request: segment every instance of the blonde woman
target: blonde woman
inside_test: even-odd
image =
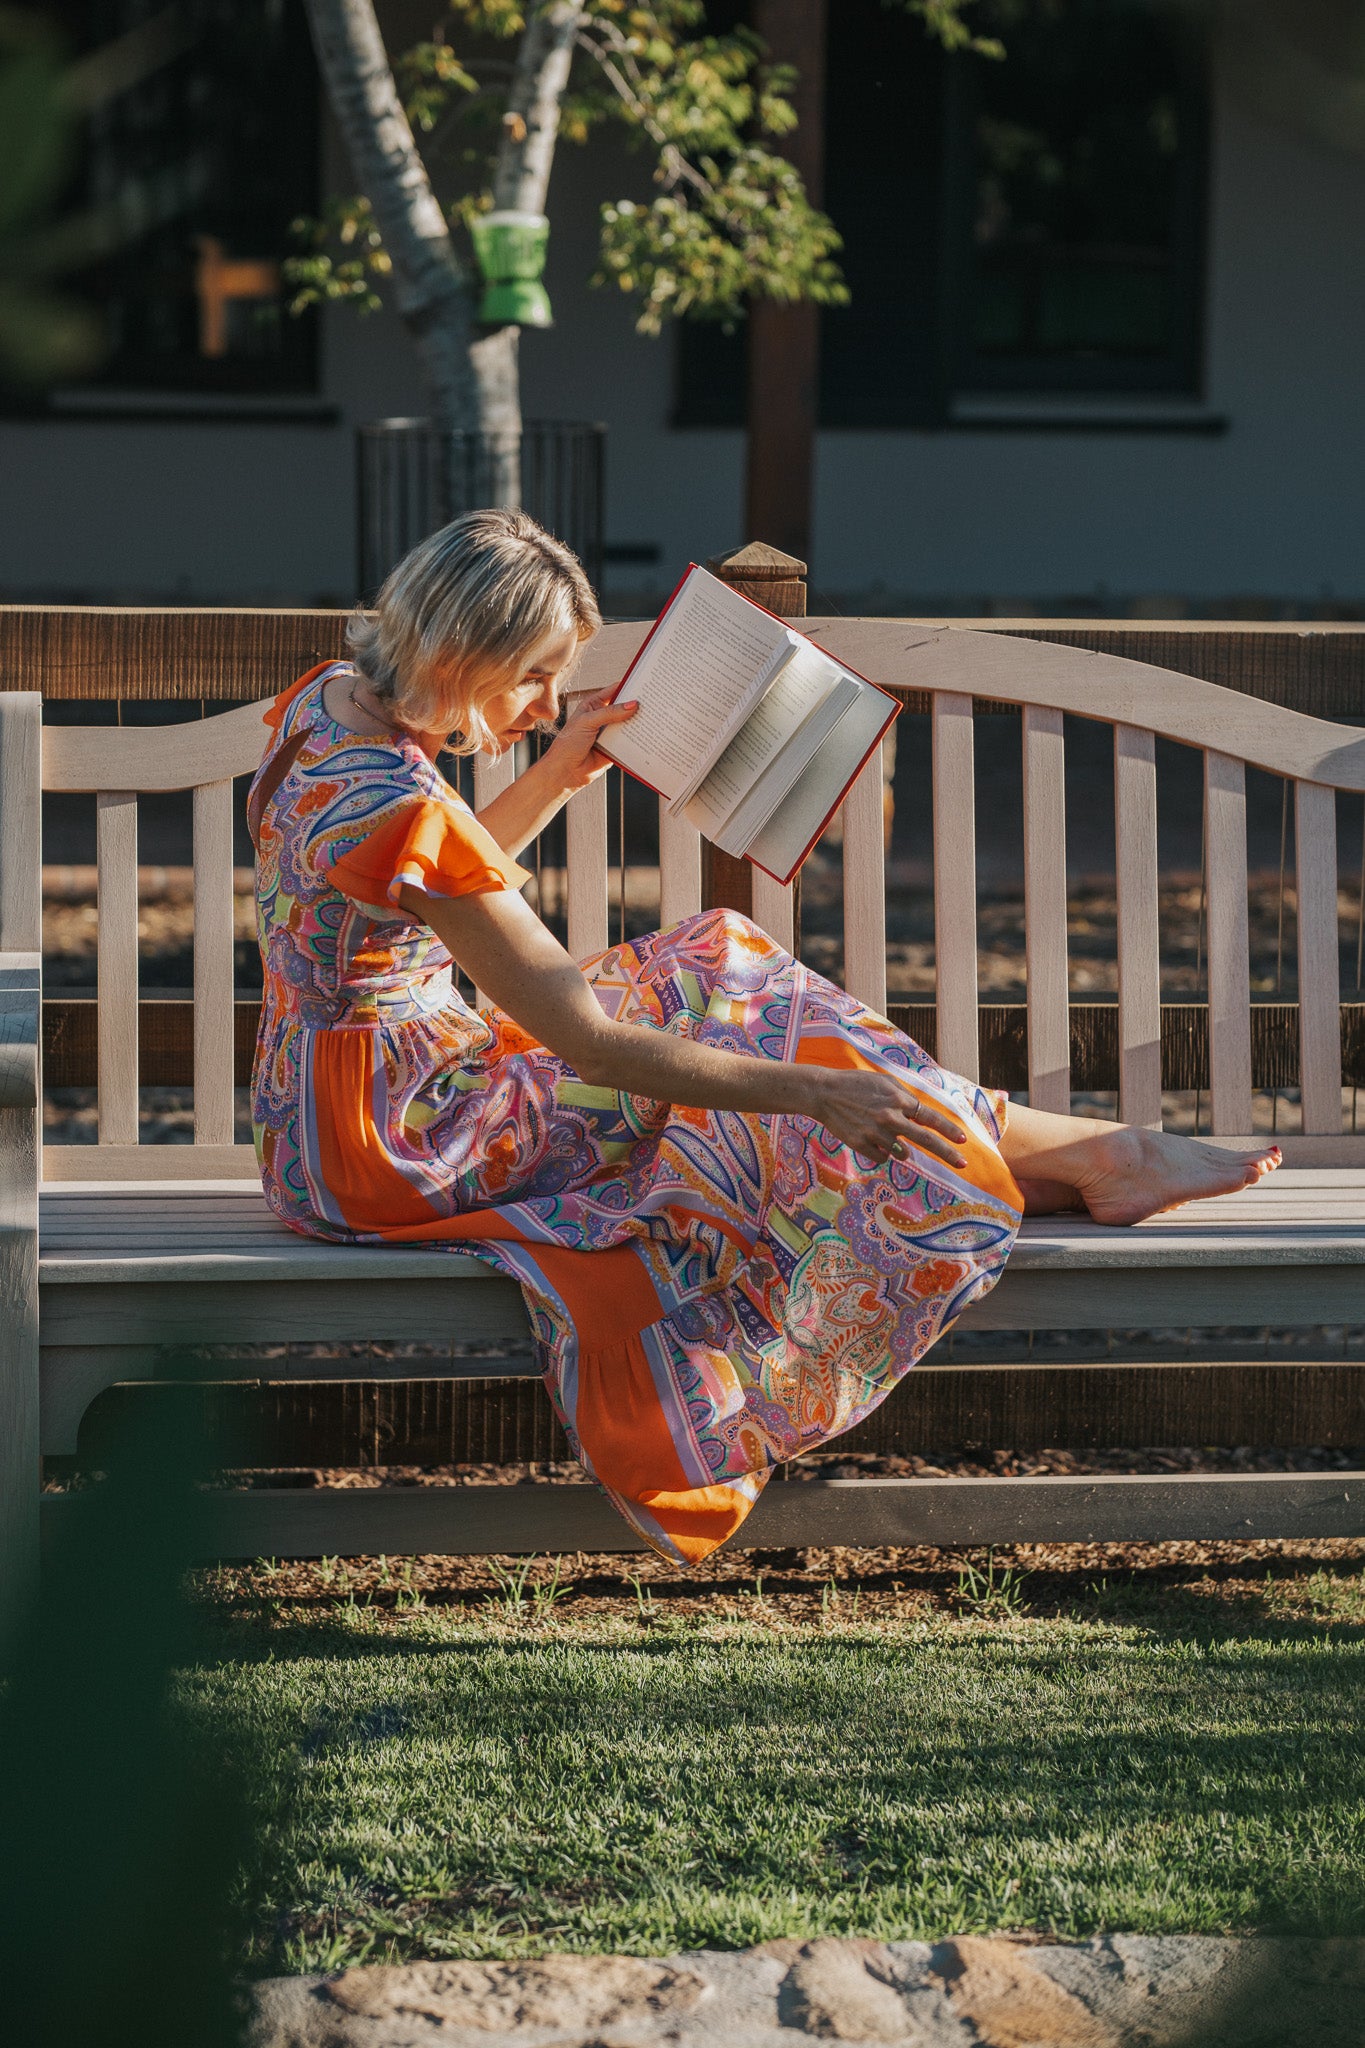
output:
[[[556,725],[565,678],[601,618],[577,559],[523,513],[467,514],[413,550],[350,632],[352,658],[313,669],[270,707],[271,745],[251,791],[265,992],[252,1110],[270,1205],[295,1230],[347,1242],[424,1242],[474,1250],[522,1284],[552,1395],[583,1463],[649,1544],[680,1565],[702,1558],[738,1528],[775,1463],[816,1447],[860,1420],[1001,1272],[1025,1209],[1085,1204],[1100,1221],[1129,1222],[1173,1203],[1251,1183],[1279,1162],[1275,1147],[1241,1158],[1180,1139],[1030,1111],[939,1068],[915,1044],[733,913],[714,911],[575,964],[523,900],[517,854],[607,763],[596,736],[632,710],[596,699],[572,712],[540,759],[476,819],[436,765],[441,750],[500,752],[528,731]],[[453,960],[492,998],[477,1014],[452,989]]]

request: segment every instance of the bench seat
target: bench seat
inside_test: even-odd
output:
[[[44,1188],[39,1205],[43,1450],[72,1453],[82,1413],[106,1385],[198,1370],[208,1379],[259,1378],[259,1361],[174,1358],[173,1347],[262,1342],[447,1341],[503,1347],[503,1356],[271,1360],[270,1379],[533,1376],[520,1290],[467,1253],[412,1247],[362,1248],[324,1244],[292,1234],[269,1215],[258,1188],[240,1181],[61,1182]],[[1028,1220],[999,1286],[961,1322],[982,1329],[1365,1323],[1365,1168],[1284,1168],[1265,1186],[1114,1231],[1073,1215]],[[1142,1476],[823,1481],[771,1485],[742,1535],[747,1546],[837,1543],[891,1544],[1365,1535],[1365,1473],[1217,1475],[1190,1481]],[[591,1488],[533,1485],[503,1488],[263,1489],[220,1497],[216,1546],[222,1556],[421,1552],[619,1550],[639,1547],[609,1505]],[[65,1510],[63,1496],[48,1496],[48,1520]]]

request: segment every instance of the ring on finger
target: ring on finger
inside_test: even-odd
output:
[[[907,1139],[899,1138],[892,1143],[890,1156],[900,1160],[907,1157],[910,1149]]]

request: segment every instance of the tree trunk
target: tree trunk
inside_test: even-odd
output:
[[[484,460],[472,465],[490,502],[515,506],[520,500],[519,329],[514,325],[485,330],[476,323],[480,281],[461,263],[404,112],[371,0],[305,0],[318,57],[359,185],[369,201],[393,267],[397,307],[421,361],[433,428],[451,437],[446,496],[455,508],[462,447],[453,437],[475,430],[482,433]],[[529,21],[521,40],[495,169],[494,204],[499,209],[544,213],[560,113],[582,9],[568,0],[553,0]]]
[[[544,214],[558,130],[562,97],[568,82],[575,43],[584,10],[572,0],[553,0],[529,21],[518,52],[494,177],[493,208]]]
[[[370,204],[392,264],[397,308],[417,351],[427,389],[432,423],[439,431],[484,427],[480,381],[474,360],[477,281],[459,261],[442,210],[434,194],[395,85],[372,0],[305,0],[319,62],[359,185]]]

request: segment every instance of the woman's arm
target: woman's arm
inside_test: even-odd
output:
[[[862,1155],[884,1161],[903,1140],[957,1167],[965,1163],[957,1148],[965,1136],[956,1120],[921,1101],[892,1077],[867,1071],[837,1070],[759,1059],[696,1044],[674,1034],[611,1020],[603,1012],[581,970],[514,890],[448,899],[428,897],[406,886],[399,895],[404,907],[429,924],[476,984],[538,1041],[563,1058],[587,1083],[670,1103],[771,1114],[792,1113],[813,1117]]]
[[[592,782],[611,765],[609,758],[595,748],[597,736],[604,727],[623,723],[636,714],[635,702],[612,704],[596,694],[572,710],[546,752],[478,814],[480,821],[505,851],[514,856],[549,824],[569,797]]]

